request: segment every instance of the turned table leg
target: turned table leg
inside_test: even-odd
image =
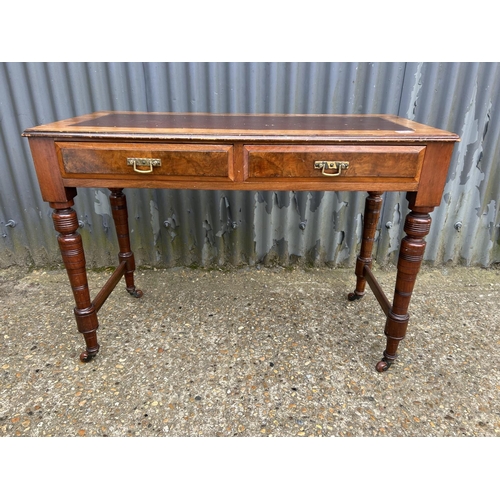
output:
[[[365,265],[371,268],[372,262],[372,250],[381,209],[382,203],[382,192],[368,192],[368,197],[366,198],[365,207],[363,228],[362,241],[360,253],[357,259],[355,272],[357,279],[356,287],[353,293],[348,294],[348,301],[360,300],[365,294],[366,280],[364,272]]]
[[[76,305],[74,311],[79,332],[83,334],[86,344],[86,350],[80,356],[81,361],[87,361],[94,357],[99,351],[99,346],[97,339],[98,320],[96,311],[90,297],[86,271],[86,262],[81,237],[77,232],[79,225],[76,212],[72,208],[73,200],[63,203],[50,203],[51,207],[54,208],[53,219],[55,229],[59,232],[58,241],[62,257],[72,289]]]
[[[387,338],[387,343],[382,359],[376,366],[377,371],[381,372],[387,370],[397,357],[396,353],[399,343],[405,336],[409,319],[408,310],[410,301],[417,275],[419,271],[423,257],[426,244],[424,238],[430,232],[431,220],[429,213],[434,207],[415,207],[410,203],[411,212],[407,215],[404,228],[406,237],[402,240],[398,259],[396,283],[393,304],[387,316],[385,328],[385,334]]]
[[[120,252],[119,253],[119,262],[125,262],[126,266],[125,275],[126,289],[131,295],[137,298],[143,297],[143,291],[136,289],[134,282],[135,261],[133,252],[131,250],[128,221],[128,215],[126,197],[123,193],[123,188],[111,188],[110,202],[117,235]]]

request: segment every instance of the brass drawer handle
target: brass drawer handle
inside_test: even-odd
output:
[[[161,166],[161,159],[147,158],[127,158],[127,166],[133,166],[134,172],[145,174],[153,172],[153,167]],[[145,168],[139,168],[137,167],[147,167]]]
[[[314,169],[321,169],[323,175],[332,177],[341,175],[342,170],[346,170],[349,166],[349,162],[341,161],[314,161]],[[325,170],[337,170],[333,173],[329,173]]]

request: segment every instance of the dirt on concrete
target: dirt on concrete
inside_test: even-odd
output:
[[[128,296],[121,281],[99,313],[99,355],[87,364],[78,359],[84,347],[83,337],[78,333],[72,311],[74,304],[65,269],[26,270],[17,268],[0,269],[0,436],[500,436],[500,270],[459,267],[425,267],[420,271],[410,308],[411,317],[407,337],[400,345],[398,360],[382,375],[374,369],[385,347],[385,317],[370,290],[362,301],[348,302],[345,295],[354,289],[355,279],[353,269],[286,269],[279,267],[226,270],[176,269],[140,269],[136,274],[136,283],[145,293],[141,300]],[[388,297],[392,297],[396,269],[374,269]],[[95,295],[112,271],[88,272],[91,295]]]

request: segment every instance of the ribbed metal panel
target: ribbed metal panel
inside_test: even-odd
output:
[[[500,261],[500,179],[499,168],[500,108],[500,63],[1,63],[0,72],[0,265],[52,265],[60,262],[49,206],[41,199],[26,138],[20,138],[24,128],[99,110],[279,113],[391,113],[458,133],[463,139],[455,148],[442,205],[433,213],[433,226],[427,240],[426,260],[439,264],[448,262],[487,266]],[[216,266],[264,263],[353,265],[360,241],[364,198],[363,193],[246,192],[150,190],[127,190],[132,236],[138,263],[162,266],[191,265]],[[117,248],[106,190],[80,189],[76,201],[89,266],[114,265]],[[379,263],[395,260],[408,204],[403,193],[386,193],[375,253]],[[16,227],[6,226],[10,219],[16,221]]]

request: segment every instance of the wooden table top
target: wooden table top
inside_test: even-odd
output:
[[[164,140],[184,138],[188,140],[203,140],[226,139],[255,141],[256,140],[295,141],[299,140],[316,141],[386,141],[390,142],[458,141],[456,134],[421,124],[393,115],[379,115],[271,114],[223,114],[201,113],[127,112],[105,111],[88,114],[27,129],[23,135],[27,137],[82,138],[96,139],[133,138]]]

